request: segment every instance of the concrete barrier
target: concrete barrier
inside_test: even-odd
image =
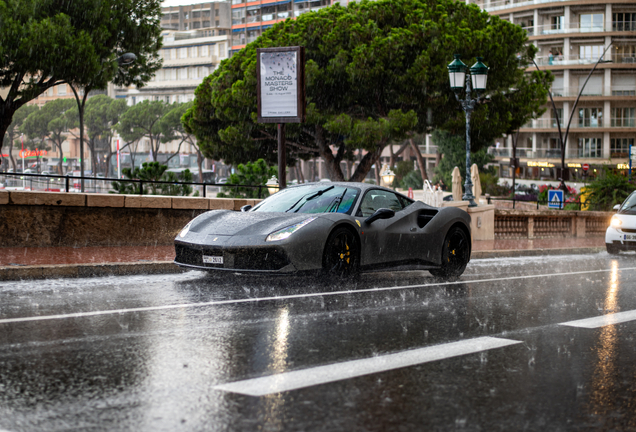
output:
[[[8,191],[0,191],[0,246],[6,247],[89,246],[136,246],[169,245],[182,227],[190,220],[205,211],[218,209],[237,210],[245,204],[254,205],[262,200],[255,199],[234,199],[130,195]]]

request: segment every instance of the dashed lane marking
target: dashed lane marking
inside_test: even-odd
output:
[[[586,328],[590,329],[602,327],[610,325],[618,324],[636,320],[636,309],[631,311],[627,311],[609,314],[591,318],[589,318],[561,323],[558,325],[566,326]]]
[[[617,269],[602,269],[600,270],[593,270],[533,275],[507,276],[496,278],[469,280],[462,280],[450,282],[439,282],[423,284],[372,288],[341,291],[309,293],[305,293],[281,296],[259,297],[240,299],[223,300],[206,302],[177,304],[121,309],[90,311],[64,314],[9,318],[0,319],[0,324],[40,321],[98,316],[116,314],[140,312],[145,312],[213,306],[286,300],[304,298],[338,296],[391,291],[438,286],[450,286],[471,283],[469,284],[487,283],[528,279],[579,275],[599,273],[609,273]],[[636,270],[636,266],[618,269],[622,271]]]
[[[220,385],[213,387],[219,390],[253,396],[262,396],[314,386],[386,371],[484,351],[521,343],[514,340],[490,337],[480,337],[472,339],[438,345],[391,354],[316,367]]]

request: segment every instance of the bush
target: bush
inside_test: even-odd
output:
[[[599,176],[586,187],[584,193],[587,210],[610,211],[614,205],[622,203],[628,195],[636,189],[636,185],[625,177],[619,174],[615,174],[605,168]]]
[[[141,180],[150,182],[144,185],[143,193],[149,195],[189,196],[193,190],[191,186],[187,185],[171,184],[163,184],[149,183],[154,181],[179,182],[192,182],[193,178],[191,173],[188,169],[184,170],[179,178],[174,172],[166,172],[167,166],[163,165],[158,162],[144,162],[141,167],[136,167],[134,171],[129,168],[122,169],[122,173],[127,178],[131,180]],[[140,184],[137,182],[131,182],[123,180],[111,183],[116,193],[123,194],[140,194]]]
[[[226,184],[217,196],[221,198],[259,198],[259,187],[244,187],[247,186],[263,186],[260,190],[260,198],[264,198],[270,195],[265,185],[269,179],[277,174],[277,167],[269,167],[263,159],[259,159],[255,162],[249,162],[246,164],[239,164],[236,173],[230,175]],[[239,185],[241,186],[232,187],[229,185]]]

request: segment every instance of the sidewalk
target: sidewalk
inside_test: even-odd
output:
[[[173,262],[174,256],[174,245],[162,245],[161,246],[83,247],[20,247],[0,248],[0,281],[5,280],[37,279],[63,277],[80,277],[150,273],[173,273],[181,271]],[[549,255],[596,253],[605,250],[604,237],[587,238],[538,239],[532,240],[525,239],[480,241],[474,241],[471,259]]]

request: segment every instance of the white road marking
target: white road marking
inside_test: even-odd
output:
[[[636,320],[636,309],[631,311],[628,311],[604,315],[590,318],[561,323],[558,325],[592,329]]]
[[[464,280],[449,282],[441,282],[402,286],[380,287],[374,288],[340,291],[296,294],[290,295],[214,301],[206,302],[177,304],[121,309],[94,311],[50,315],[10,318],[0,319],[0,324],[27,322],[75,318],[138,312],[144,312],[212,306],[284,300],[328,296],[347,295],[400,290],[436,286],[447,286],[470,283],[472,284],[525,279],[589,274],[598,273],[608,273],[616,269],[603,269],[601,270],[594,270],[534,275],[511,276],[474,280]],[[622,271],[636,270],[636,267],[618,269]]]
[[[490,337],[480,337],[472,339],[438,345],[369,358],[350,361],[289,372],[215,386],[214,389],[254,396],[261,396],[309,387],[391,370],[484,351],[520,343],[514,340]]]

